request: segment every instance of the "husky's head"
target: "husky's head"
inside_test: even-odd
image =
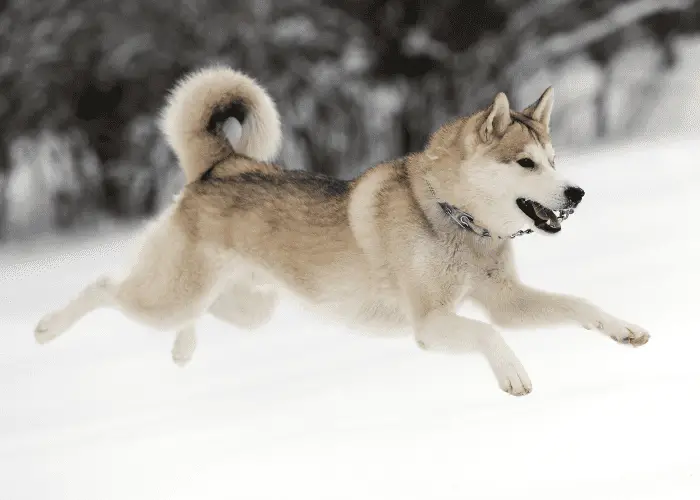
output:
[[[431,166],[425,173],[425,178],[434,196],[472,215],[475,223],[489,230],[492,235],[502,236],[512,234],[525,226],[533,226],[541,232],[552,234],[561,230],[558,216],[572,211],[582,200],[584,192],[580,187],[564,179],[555,168],[555,154],[549,135],[549,125],[553,102],[552,89],[548,88],[536,102],[521,112],[511,110],[506,94],[499,93],[489,107],[469,117],[445,125],[434,134],[425,152]]]

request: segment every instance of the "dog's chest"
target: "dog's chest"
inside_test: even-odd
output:
[[[423,294],[423,299],[432,304],[452,305],[457,303],[467,295],[481,272],[480,268],[486,264],[467,247],[463,245],[447,245],[432,241],[414,246],[410,264],[396,269],[397,275],[410,274],[408,281],[420,289],[415,292]]]
[[[470,267],[470,276],[473,282],[477,283],[485,280],[489,281],[502,279],[505,275],[507,266],[507,259],[502,255],[484,255],[480,256],[476,255],[472,261]]]
[[[510,251],[508,245],[492,246],[480,245],[475,248],[467,244],[456,247],[447,248],[442,253],[442,265],[435,266],[433,271],[434,279],[438,284],[438,288],[445,294],[444,303],[459,304],[476,288],[486,281],[501,281],[508,272],[510,259]]]

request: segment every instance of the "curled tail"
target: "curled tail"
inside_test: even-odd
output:
[[[189,182],[196,180],[216,162],[222,160],[234,152],[261,161],[268,161],[274,158],[279,151],[282,136],[279,116],[274,102],[263,88],[247,75],[224,66],[214,66],[190,73],[177,83],[170,93],[167,104],[161,114],[159,126],[176,154]]]

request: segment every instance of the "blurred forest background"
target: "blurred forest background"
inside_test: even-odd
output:
[[[515,107],[526,107],[548,85],[555,85],[554,137],[557,146],[581,147],[599,141],[639,137],[660,138],[692,132],[697,122],[696,101],[700,85],[700,0],[16,0],[0,0],[0,242],[116,220],[138,220],[158,212],[182,186],[183,178],[154,121],[167,91],[184,72],[212,62],[226,62],[251,74],[270,90],[282,113],[285,141],[280,162],[290,168],[303,168],[349,178],[376,162],[421,148],[431,132],[448,119],[486,105],[497,91],[506,91]]]

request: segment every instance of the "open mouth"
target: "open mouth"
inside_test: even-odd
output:
[[[521,211],[531,219],[534,223],[535,227],[547,233],[553,234],[561,231],[561,221],[566,219],[575,209],[569,208],[553,211],[537,202],[526,198],[518,198],[516,202]]]

